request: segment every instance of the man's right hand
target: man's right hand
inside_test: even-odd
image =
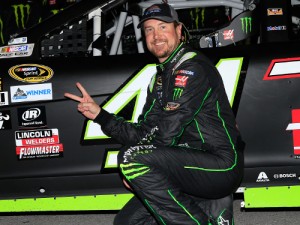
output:
[[[64,96],[71,99],[76,101],[79,102],[78,107],[78,111],[82,113],[83,115],[89,119],[94,120],[100,112],[101,110],[100,106],[97,104],[95,102],[87,92],[82,85],[78,82],[75,84],[82,94],[82,97],[69,93],[65,93]]]

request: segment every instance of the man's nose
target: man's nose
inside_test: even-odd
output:
[[[156,40],[160,35],[160,32],[158,30],[154,30],[153,35]]]

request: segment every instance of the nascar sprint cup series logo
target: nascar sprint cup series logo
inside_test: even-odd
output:
[[[37,64],[20,64],[22,65],[17,65],[10,68],[8,72],[11,77],[19,81],[20,81],[28,83],[39,83],[47,81],[51,79],[53,75],[54,74],[52,69],[46,66]]]

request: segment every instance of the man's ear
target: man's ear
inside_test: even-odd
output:
[[[178,25],[177,23],[176,30],[177,34],[180,38],[179,39],[181,40],[183,35],[182,32],[182,25],[180,22]]]

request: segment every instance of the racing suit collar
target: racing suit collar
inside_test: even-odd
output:
[[[165,64],[167,64],[176,54],[182,46],[183,46],[184,42],[181,42],[169,57],[163,62],[159,64],[157,64],[157,68],[158,66],[162,71],[163,69]]]

